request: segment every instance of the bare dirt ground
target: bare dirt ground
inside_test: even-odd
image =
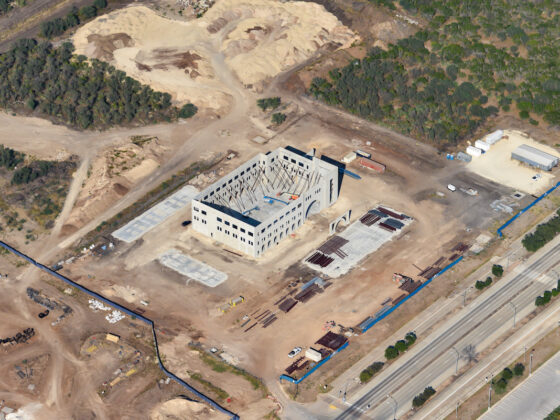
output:
[[[247,419],[263,419],[279,406],[239,374],[213,369],[204,357],[212,346],[226,353],[230,361],[263,380],[271,395],[285,405],[291,402],[278,385],[278,376],[291,361],[286,355],[295,345],[310,347],[324,332],[325,320],[351,327],[380,308],[381,301],[400,292],[390,278],[395,271],[415,277],[419,271],[446,253],[459,241],[471,243],[481,231],[493,235],[496,224],[509,216],[494,211],[489,205],[514,191],[471,172],[462,163],[445,161],[433,148],[284,89],[294,81],[293,74],[330,49],[351,43],[354,35],[387,43],[415,30],[362,3],[335,2],[337,19],[312,3],[278,3],[268,10],[263,1],[223,0],[196,22],[173,21],[140,5],[101,17],[79,30],[74,39],[83,53],[108,59],[155,88],[173,90],[176,101],[200,99],[200,112],[190,121],[136,128],[117,128],[103,132],[78,132],[37,119],[0,114],[0,135],[7,146],[45,157],[76,155],[81,159],[63,210],[52,233],[23,248],[39,261],[51,264],[71,252],[79,239],[181,170],[208,157],[234,150],[238,156],[209,169],[220,177],[259,152],[290,144],[305,151],[314,148],[337,160],[353,149],[365,149],[388,167],[384,175],[372,173],[352,162],[348,168],[363,177],[360,181],[345,177],[337,204],[309,220],[297,233],[259,261],[240,257],[181,226],[190,216],[190,208],[177,213],[132,245],[119,244],[104,258],[87,255],[62,268],[62,273],[129,306],[139,308],[156,321],[165,360],[177,374]],[[39,275],[34,269],[18,265],[16,258],[1,255],[0,273],[10,272],[9,279],[2,278],[3,298],[1,333],[7,336],[30,326],[38,333],[29,343],[6,350],[1,368],[11,372],[1,378],[0,398],[17,408],[38,402],[46,416],[62,418],[113,418],[118,419],[221,418],[216,412],[180,397],[185,391],[177,385],[161,383],[162,375],[144,358],[145,370],[125,379],[104,396],[98,394],[103,383],[109,381],[122,360],[112,351],[86,358],[79,354],[86,340],[94,334],[111,331],[147,357],[151,355],[148,332],[131,319],[108,325],[103,314],[90,311],[85,296],[63,294],[63,286]],[[412,216],[415,222],[398,238],[384,247],[312,300],[298,306],[266,329],[259,325],[245,333],[243,316],[276,308],[273,304],[288,291],[291,281],[307,281],[316,274],[299,264],[302,258],[327,238],[329,222],[349,209],[353,211],[352,221],[379,202]],[[432,301],[453,292],[460,280],[489,257],[492,251],[541,218],[554,204],[553,197],[506,232],[508,239],[460,265],[442,280],[434,283],[369,334],[354,340],[343,358],[335,359],[301,388],[299,400],[314,400],[318,389]],[[229,280],[212,291],[158,264],[157,255],[173,246],[228,274]],[[37,319],[40,307],[24,295],[28,284],[73,307],[73,315],[54,328],[50,324],[53,318]],[[281,127],[270,126],[270,114],[256,108],[257,97],[281,95],[288,119]],[[25,359],[45,364],[33,379],[34,391],[11,370]],[[365,53],[359,45],[324,57],[334,60]],[[157,141],[140,146],[131,145],[131,136],[157,136]],[[447,183],[479,191],[476,196],[446,190]],[[224,313],[220,310],[230,299],[243,295],[246,301]],[[263,146],[249,140],[258,135],[269,141]],[[334,61],[317,70],[324,72]],[[209,183],[202,178],[199,189]]]

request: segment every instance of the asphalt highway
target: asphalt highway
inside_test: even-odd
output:
[[[444,325],[417,344],[414,353],[402,355],[402,360],[394,363],[377,378],[346,399],[349,406],[337,419],[346,419],[364,417],[382,420],[394,418],[394,411],[397,417],[410,409],[412,399],[427,386],[433,386],[437,391],[437,386],[454,374],[458,356],[459,360],[459,369],[468,362],[466,348],[473,345],[478,353],[513,326],[513,315],[515,311],[519,319],[533,309],[536,296],[556,285],[558,275],[554,272],[549,273],[560,261],[560,243],[555,245],[548,246],[533,256],[525,263],[499,281],[500,282],[481,295]]]

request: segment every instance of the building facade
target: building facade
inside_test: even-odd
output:
[[[333,204],[338,199],[339,183],[339,171],[337,166],[315,157],[292,149],[279,148],[266,154],[259,154],[248,161],[198,194],[192,202],[192,226],[198,232],[242,253],[255,257],[260,257],[301,226],[309,216],[317,213]]]

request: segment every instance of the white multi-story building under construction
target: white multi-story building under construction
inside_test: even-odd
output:
[[[279,148],[266,154],[259,154],[198,194],[192,202],[192,225],[195,230],[229,247],[251,256],[258,257],[299,228],[310,215],[315,214],[334,203],[338,199],[339,185],[339,169],[336,165],[292,148]]]

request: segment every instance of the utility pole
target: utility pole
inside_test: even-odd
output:
[[[468,290],[469,289],[465,289],[465,291],[463,293],[463,307],[466,306],[466,297]]]
[[[388,393],[387,398],[392,400],[394,402],[393,413],[393,420],[396,420],[396,414],[398,407],[398,403],[396,399],[389,394]]]
[[[454,351],[455,351],[457,357],[456,358],[456,362],[455,375],[457,375],[458,371],[458,364],[460,356],[459,352],[458,351],[455,347],[450,348]]]
[[[524,345],[524,364],[526,364],[526,345]]]
[[[529,376],[531,376],[532,372],[532,366],[533,356],[533,352],[536,350],[532,349],[530,355],[530,361]]]
[[[455,409],[456,413],[456,419],[458,420],[458,413],[459,401],[457,401],[456,404],[456,411]]]
[[[514,313],[513,322],[513,326],[515,329],[516,323],[516,305],[512,302],[510,300],[509,304],[512,306]]]

